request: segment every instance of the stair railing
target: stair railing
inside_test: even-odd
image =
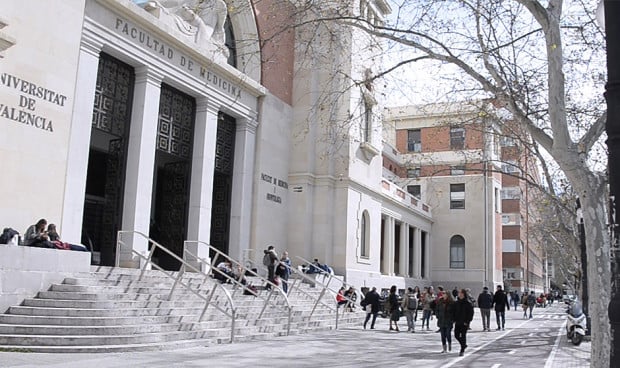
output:
[[[231,327],[230,342],[234,343],[237,308],[229,291],[220,284],[216,282],[207,296],[200,293],[188,283],[186,283],[182,280],[183,276],[187,269],[202,275],[205,283],[209,280],[209,276],[181,258],[162,245],[140,232],[136,231],[118,231],[116,253],[115,266],[120,268],[120,255],[123,247],[129,248],[132,254],[138,257],[143,263],[138,281],[141,280],[146,270],[150,267],[160,271],[168,277],[175,280],[167,299],[171,300],[173,292],[177,285],[180,285],[201,299],[205,302],[205,306],[200,315],[198,321],[201,322],[206,314],[207,310],[210,305],[231,319]],[[163,269],[151,259],[156,249],[163,251],[181,264],[179,272],[169,271]],[[125,234],[133,237],[137,235],[147,241],[150,246],[150,250],[147,256],[133,249],[131,245],[126,243],[123,238]],[[230,308],[230,312],[218,304],[212,302],[213,296],[217,290],[223,292]]]
[[[188,257],[208,267],[214,276],[217,275],[233,285],[233,298],[236,291],[240,289],[261,299],[264,303],[257,320],[261,320],[268,305],[271,305],[277,308],[281,307],[273,296],[277,293],[282,296],[288,317],[287,328],[287,334],[289,336],[292,319],[292,307],[288,297],[281,288],[252,270],[247,268],[240,262],[205,242],[193,240],[188,240],[184,242],[184,259],[189,262]],[[268,295],[265,298],[260,291],[250,289],[249,285],[245,284],[241,281],[244,275],[249,275],[253,277],[258,277],[263,284],[270,286]],[[199,246],[206,247],[210,255],[212,251],[214,255],[212,260],[202,258],[194,254],[187,250],[187,244],[196,244]],[[226,261],[231,263],[231,269],[237,269],[239,274],[235,277],[218,268],[218,261]]]

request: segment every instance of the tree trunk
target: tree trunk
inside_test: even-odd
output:
[[[609,367],[610,347],[610,324],[607,310],[611,292],[610,241],[606,225],[607,221],[607,208],[606,182],[602,177],[585,170],[578,170],[582,172],[569,176],[574,188],[579,196],[582,207],[586,236],[588,289],[589,295],[589,311],[592,331],[591,362],[591,367]]]

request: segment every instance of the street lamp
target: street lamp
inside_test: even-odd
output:
[[[615,366],[615,360],[620,359],[620,281],[619,277],[620,269],[620,253],[618,249],[620,233],[617,218],[620,213],[620,66],[620,22],[616,21],[620,18],[620,2],[609,0],[599,1],[597,12],[597,20],[606,33],[607,59],[608,78],[605,95],[607,103],[607,118],[606,125],[608,153],[608,166],[610,201],[610,206],[611,252],[611,265],[612,281],[611,300],[608,308],[608,312],[611,328],[611,336],[610,367]]]

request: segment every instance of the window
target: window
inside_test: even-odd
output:
[[[237,56],[236,43],[235,39],[234,32],[230,18],[227,16],[224,26],[225,36],[225,46],[229,53],[227,61],[228,64],[236,68],[237,66]]]
[[[514,138],[505,136],[500,139],[500,145],[503,147],[509,147],[516,146],[516,142],[515,142]]]
[[[518,187],[506,187],[501,190],[501,199],[504,200],[516,200],[521,199],[521,189]]]
[[[453,176],[464,175],[466,170],[466,169],[465,165],[458,165],[456,166],[452,166],[451,169],[451,175]]]
[[[450,148],[453,150],[465,149],[465,129],[460,127],[450,128]]]
[[[450,268],[461,269],[465,269],[465,241],[463,237],[459,235],[454,235],[450,240]]]
[[[506,239],[502,240],[502,251],[504,252],[523,253],[523,243],[521,240],[515,239]]]
[[[361,217],[360,222],[360,257],[367,258],[369,257],[369,216],[367,211],[364,211]]]
[[[507,174],[520,174],[521,172],[517,162],[513,160],[509,160],[504,163],[502,163],[502,172],[506,173]]]
[[[416,178],[420,177],[420,168],[413,168],[407,170],[407,177],[410,178]]]
[[[371,138],[372,124],[372,105],[368,102],[364,100],[364,114],[362,118],[362,142],[370,142]]]
[[[501,213],[502,211],[502,203],[500,197],[500,189],[495,187],[494,192],[495,211],[497,213]]]
[[[510,226],[513,225],[520,225],[521,223],[521,215],[518,213],[513,213],[509,214],[503,214],[502,217],[502,225]]]
[[[420,152],[422,151],[421,140],[421,132],[418,128],[414,130],[408,130],[408,134],[407,149],[410,152]]]
[[[521,280],[523,279],[523,275],[524,273],[522,268],[507,268],[503,270],[504,278],[504,279],[509,280]]]
[[[450,184],[450,209],[465,209],[465,184]]]
[[[411,195],[419,199],[421,198],[421,186],[419,185],[408,185],[407,188],[407,192]]]

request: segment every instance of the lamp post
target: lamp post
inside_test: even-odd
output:
[[[606,87],[605,97],[607,102],[607,118],[606,125],[608,153],[608,166],[610,201],[611,253],[611,265],[612,281],[611,299],[608,309],[611,328],[611,336],[610,367],[616,366],[617,362],[620,357],[620,257],[619,245],[620,229],[618,222],[620,211],[620,42],[620,22],[616,22],[620,16],[620,2],[611,0],[600,1],[597,17],[606,34],[608,80]],[[599,17],[600,13],[604,13],[604,20]]]
[[[579,198],[576,199],[576,207],[580,247],[581,276],[582,304],[583,311],[586,316],[586,320],[587,324],[586,329],[586,335],[591,335],[591,318],[589,312],[589,296],[587,276],[587,256],[586,245],[585,230],[583,216]]]

